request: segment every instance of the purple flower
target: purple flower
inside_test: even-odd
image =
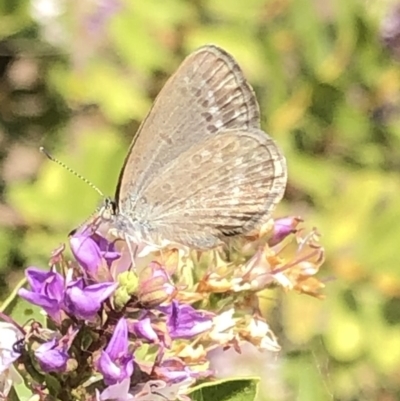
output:
[[[68,284],[65,295],[65,305],[70,313],[79,319],[88,320],[93,320],[105,300],[110,297],[118,286],[118,284],[110,282],[101,283],[85,286],[83,279],[81,278]]]
[[[132,401],[137,400],[133,395],[129,393],[130,387],[130,378],[126,378],[120,382],[113,385],[109,385],[97,398],[101,401],[105,400],[122,401]]]
[[[133,390],[134,400],[147,400],[151,401],[160,400],[190,400],[186,395],[188,388],[196,381],[190,377],[185,380],[173,383],[162,380],[147,380],[142,384],[136,386]]]
[[[103,374],[104,382],[108,385],[113,385],[121,382],[125,379],[130,378],[133,372],[133,357],[128,348],[128,328],[126,318],[121,318],[116,326],[113,334],[105,350],[103,350],[98,361],[98,370]]]
[[[168,315],[167,326],[170,335],[172,339],[189,339],[212,328],[212,319],[211,315],[203,311],[198,311],[191,306],[186,304],[180,304],[176,301],[173,301],[172,304],[166,307],[162,307],[159,309]]]
[[[76,259],[80,265],[90,276],[95,276],[99,269],[105,261],[109,268],[113,262],[120,257],[119,253],[115,251],[114,245],[108,242],[105,238],[98,236],[88,236],[80,232],[79,234],[75,235],[70,238],[70,243],[71,249]]]
[[[40,365],[41,369],[45,372],[65,372],[67,366],[67,362],[69,358],[68,352],[68,345],[61,341],[59,342],[55,339],[50,341],[43,344],[35,351],[35,355]]]
[[[175,383],[184,382],[189,379],[193,379],[201,377],[206,377],[211,375],[213,373],[209,370],[201,371],[202,372],[191,370],[180,358],[172,357],[165,360],[159,366],[155,368],[156,373],[158,377],[168,383]]]
[[[159,339],[157,334],[153,328],[151,324],[151,322],[150,318],[144,318],[140,320],[140,321],[132,323],[129,328],[129,331],[133,333],[139,338],[141,338],[151,342],[158,342]]]
[[[82,268],[88,273],[92,275],[96,273],[102,261],[100,249],[93,239],[90,237],[80,234],[81,235],[72,236],[70,239],[70,246],[73,254],[76,259]]]
[[[303,220],[297,217],[290,216],[282,218],[275,220],[273,229],[271,237],[268,241],[268,246],[272,246],[276,245],[285,239],[289,235],[296,232],[296,228],[298,224]]]
[[[60,322],[61,316],[61,309],[63,305],[63,301],[65,289],[65,282],[63,277],[53,269],[47,272],[30,266],[26,271],[26,276],[31,288],[31,291],[23,288],[19,290],[18,295],[31,303],[42,307],[48,314],[51,318],[57,322]]]
[[[112,262],[113,262],[121,257],[121,256],[120,252],[116,251],[115,246],[115,244],[108,241],[103,237],[97,235],[97,239],[96,237],[95,240],[99,247],[102,256],[106,262],[109,268],[111,266]]]

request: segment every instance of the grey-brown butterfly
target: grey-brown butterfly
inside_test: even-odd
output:
[[[106,203],[99,215],[101,222],[108,224],[115,236],[136,243],[142,242],[158,244],[165,240],[202,250],[214,248],[230,237],[243,235],[260,227],[269,217],[284,193],[287,179],[287,170],[285,158],[275,143],[260,127],[259,107],[253,91],[233,57],[217,46],[207,44],[188,56],[162,89],[148,115],[141,125],[131,145],[119,178],[114,201]]]

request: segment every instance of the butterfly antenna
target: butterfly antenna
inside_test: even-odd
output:
[[[80,174],[75,171],[64,163],[59,160],[51,155],[45,148],[41,146],[39,149],[48,159],[54,162],[59,165],[72,174],[80,179],[88,185],[97,192],[100,196],[105,197],[101,190],[86,178]]]

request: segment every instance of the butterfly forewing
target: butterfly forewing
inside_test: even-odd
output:
[[[221,129],[247,129],[251,127],[259,127],[259,108],[252,89],[247,83],[240,68],[232,57],[221,49],[210,45],[201,48],[186,58],[176,72],[167,82],[157,97],[151,110],[139,129],[128,153],[119,181],[116,193],[116,200],[122,210],[124,200],[129,197],[131,206],[135,204],[153,178],[160,174],[167,164],[195,144],[201,142],[208,137],[213,136]]]

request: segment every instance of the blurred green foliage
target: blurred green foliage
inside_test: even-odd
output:
[[[288,386],[283,395],[263,389],[263,400],[400,400],[400,258],[396,251],[400,235],[400,117],[400,67],[381,43],[379,30],[386,7],[386,3],[351,0],[236,0],[224,1],[202,0],[148,0],[144,2],[116,0],[65,2],[62,9],[51,17],[32,17],[35,2],[4,0],[0,6],[0,76],[3,96],[0,100],[0,160],[4,169],[11,149],[15,144],[35,149],[43,145],[67,164],[81,173],[107,194],[112,194],[131,138],[162,85],[186,54],[205,43],[216,43],[234,55],[257,92],[263,118],[263,128],[272,135],[283,148],[288,161],[290,185],[276,215],[293,214],[302,216],[308,225],[319,227],[328,259],[321,274],[326,279],[326,301],[319,301],[294,294],[277,295],[265,302],[265,310],[283,345],[282,381]],[[99,201],[99,196],[84,183],[44,158],[27,179],[3,177],[0,196],[2,204],[16,212],[19,223],[0,225],[0,269],[5,296],[6,283],[13,284],[16,269],[32,264],[46,266],[50,251],[66,239],[66,234],[89,216]],[[35,63],[38,76],[36,85],[22,91],[9,76],[16,61],[28,59]],[[20,101],[27,95],[35,96],[32,107]],[[34,115],[28,111],[38,103],[43,105]]]

